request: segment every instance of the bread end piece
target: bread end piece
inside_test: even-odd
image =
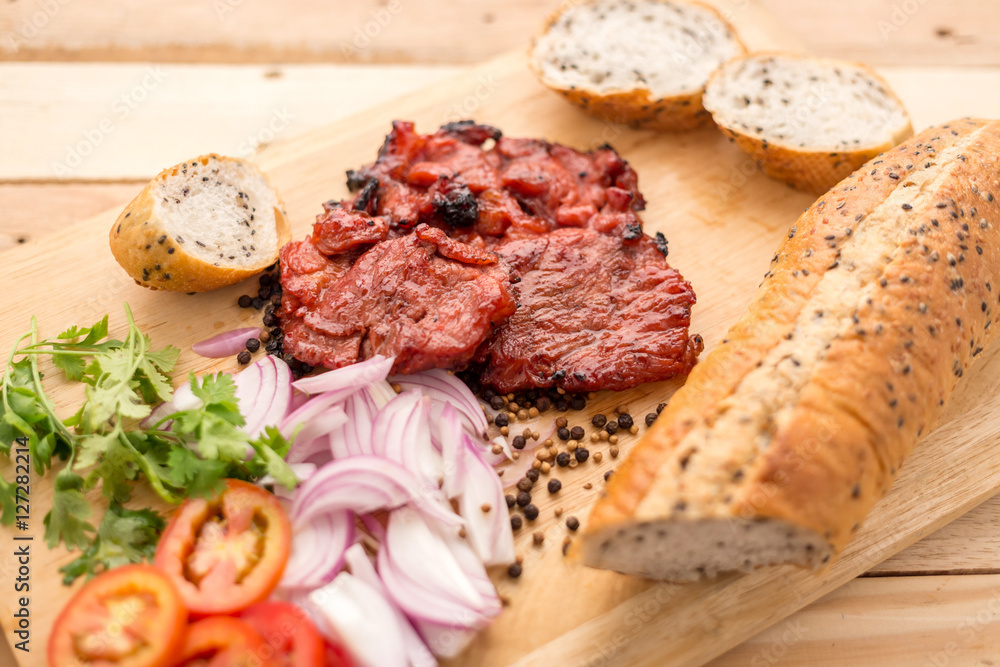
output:
[[[204,292],[234,284],[260,272],[277,260],[279,248],[290,240],[291,232],[281,197],[254,164],[241,159],[209,154],[173,166],[158,174],[121,213],[109,232],[110,247],[115,259],[138,284],[153,290],[184,292]]]
[[[586,2],[569,1],[551,16],[529,50],[528,65],[542,83],[588,113],[603,120],[637,128],[668,131],[684,131],[711,125],[711,117],[702,104],[702,94],[710,73],[729,58],[746,53],[746,48],[732,27],[714,7],[698,2],[683,2],[671,0],[640,0],[634,3],[622,3],[609,0],[590,0]],[[648,52],[654,47],[662,47],[655,53]]]
[[[720,130],[734,141],[769,177],[815,195],[824,193],[869,160],[913,136],[911,121],[901,101],[877,73],[864,64],[783,53],[756,53],[732,59],[713,73],[706,87],[704,103]]]

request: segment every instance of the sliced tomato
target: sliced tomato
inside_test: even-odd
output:
[[[188,499],[178,510],[161,536],[154,561],[175,583],[192,615],[232,614],[265,599],[279,582],[288,559],[291,539],[291,527],[287,515],[275,497],[264,489],[243,481],[227,480],[227,488],[214,499]]]
[[[322,667],[326,664],[324,640],[308,615],[299,607],[289,602],[277,601],[267,601],[251,606],[240,613],[239,618],[255,629],[275,651],[275,664],[284,667]]]
[[[248,624],[236,618],[224,616],[214,616],[197,621],[187,627],[177,661],[173,663],[174,667],[273,667],[280,664],[274,662],[275,651],[264,639],[261,635]]]
[[[354,667],[354,663],[346,649],[342,645],[330,642],[328,639],[325,645],[325,667]]]
[[[171,664],[182,642],[188,612],[174,583],[156,568],[148,565],[130,565],[107,571],[88,582],[74,595],[55,621],[48,643],[48,662],[54,667],[165,667]]]

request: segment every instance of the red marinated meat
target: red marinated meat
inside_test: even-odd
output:
[[[504,320],[515,310],[508,266],[494,254],[451,240],[442,232],[421,226],[412,234],[378,243],[357,257],[347,271],[322,287],[320,297],[313,307],[283,308],[284,350],[307,364],[338,368],[378,354],[396,357],[393,372],[410,373],[437,367],[465,366],[496,324]],[[282,265],[282,283],[286,282],[286,265]]]
[[[309,239],[282,252],[284,350],[307,364],[339,367],[378,353],[396,356],[395,372],[412,372],[435,367],[462,370],[473,361],[482,368],[482,381],[505,392],[556,385],[570,391],[620,389],[689,372],[702,346],[700,336],[689,336],[690,309],[695,300],[691,286],[666,263],[666,238],[645,236],[637,212],[645,207],[634,170],[609,146],[585,153],[537,139],[509,139],[492,127],[466,122],[448,124],[430,136],[417,134],[412,123],[395,122],[374,163],[347,174],[353,199],[326,203]]]
[[[557,386],[575,392],[625,388],[690,372],[703,346],[700,336],[689,336],[690,310],[696,299],[692,287],[669,265],[647,236],[629,244],[616,236],[584,229],[561,229],[542,236],[510,241],[496,248],[522,280],[517,284],[519,308],[480,350],[479,361],[485,364],[481,381],[506,393],[536,387]]]

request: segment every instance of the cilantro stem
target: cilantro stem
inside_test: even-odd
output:
[[[9,403],[8,395],[9,379],[12,368],[14,358],[18,352],[18,348],[24,339],[31,337],[32,333],[30,332],[22,335],[15,343],[7,357],[4,373],[4,379],[0,393],[6,411],[11,411],[11,407]]]
[[[40,373],[36,356],[30,356],[29,363],[37,395],[43,407],[49,415],[54,427],[67,442],[73,442],[73,436],[56,414],[55,407],[51,402],[43,387]],[[30,336],[32,345],[36,345],[38,336],[37,321],[36,317],[32,316],[31,321]],[[75,454],[75,448],[71,448],[74,454]]]

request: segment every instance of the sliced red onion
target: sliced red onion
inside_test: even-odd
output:
[[[343,566],[345,551],[353,541],[355,532],[353,515],[347,511],[335,511],[319,515],[302,524],[296,524],[293,535],[290,556],[279,586],[283,588],[312,589],[324,585],[333,579]]]
[[[373,400],[376,406],[380,409],[397,395],[395,391],[389,383],[383,379],[372,383],[367,389],[370,396]]]
[[[228,357],[236,354],[245,349],[247,340],[259,337],[261,328],[239,328],[216,335],[192,345],[192,349],[195,353],[205,357],[214,358]]]
[[[465,459],[464,446],[465,434],[457,411],[450,404],[446,404],[442,407],[440,418],[432,423],[433,437],[441,448],[443,481],[442,488],[448,498],[455,498],[461,493],[464,485]]]
[[[513,563],[515,559],[513,536],[506,508],[503,486],[494,468],[479,456],[478,447],[464,433],[462,489],[458,501],[459,513],[465,519],[468,540],[476,554],[487,566]],[[489,511],[483,511],[483,507],[490,507]]]
[[[378,555],[378,571],[392,599],[415,621],[458,627],[476,628],[485,626],[500,610],[499,600],[482,565],[465,540],[428,523],[421,514],[407,507],[401,507],[390,514],[386,537]],[[483,585],[483,580],[489,585],[489,591]]]
[[[348,423],[348,417],[342,406],[334,405],[306,422],[296,437],[286,457],[286,461],[290,463],[299,463],[307,460],[320,453],[326,454],[323,463],[330,459],[330,443],[329,436],[330,432],[340,428]]]
[[[350,388],[355,391],[378,380],[384,380],[391,369],[394,359],[379,355],[375,355],[368,360],[298,380],[293,385],[295,389],[310,394],[318,394]]]
[[[346,456],[370,455],[375,453],[373,442],[373,430],[374,422],[379,410],[371,396],[366,390],[353,394],[345,403],[345,407],[349,420],[343,429],[330,435],[331,447],[336,459]]]
[[[440,485],[443,463],[439,452],[432,443],[429,420],[430,401],[418,391],[407,391],[398,395],[383,408],[375,418],[372,435],[373,445],[376,452],[400,463],[406,468],[416,473],[425,485],[436,488]]]
[[[349,509],[361,514],[381,509],[392,509],[411,502],[423,512],[445,525],[458,526],[462,524],[461,518],[454,514],[439,491],[423,488],[416,475],[392,460],[373,456],[356,456],[327,463],[301,486],[295,498],[292,513],[293,522],[297,525],[325,512]]]
[[[423,641],[408,619],[396,605],[392,605],[402,632],[408,660],[411,667],[435,667],[438,663],[434,656]],[[376,590],[391,603],[390,598],[370,559],[360,544],[354,544],[346,551],[344,560],[353,575]]]
[[[393,376],[388,379],[390,383],[400,385],[404,390],[418,388],[433,401],[451,404],[466,420],[469,427],[474,434],[481,436],[487,432],[488,424],[479,401],[465,383],[454,375],[440,369],[433,369],[416,374]]]
[[[241,410],[247,422],[243,429],[253,438],[261,434],[267,426],[279,426],[287,415],[292,396],[292,375],[289,367],[283,360],[272,355],[268,355],[254,365],[259,366],[260,378],[260,390],[253,405],[241,405]],[[250,372],[249,367],[240,374]]]
[[[310,593],[307,599],[320,630],[330,638],[346,647],[359,667],[408,667],[406,644],[395,610],[388,600],[375,588],[349,573],[341,572],[332,582]]]

